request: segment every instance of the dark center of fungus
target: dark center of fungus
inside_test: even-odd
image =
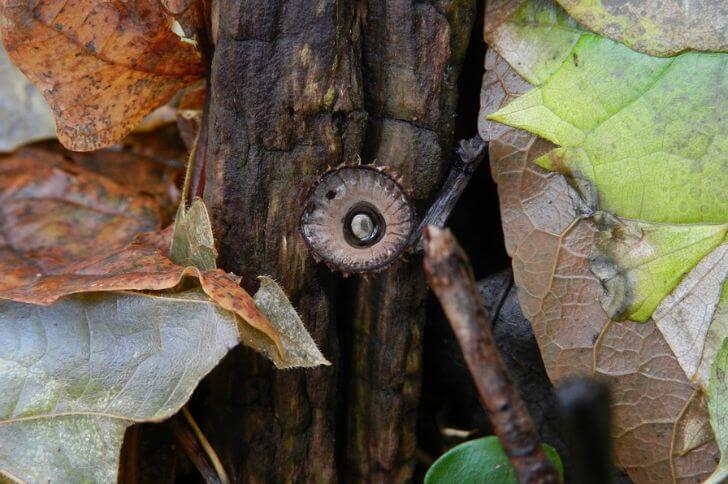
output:
[[[416,223],[416,215],[408,196],[396,178],[379,168],[368,165],[345,165],[326,171],[310,189],[304,202],[299,227],[302,237],[315,258],[324,262],[331,268],[347,274],[381,271],[394,262],[407,248],[408,242]]]
[[[386,223],[377,209],[369,203],[361,202],[350,209],[344,219],[343,224],[344,235],[347,242],[354,247],[363,248],[369,247],[377,243],[382,237],[386,230]]]

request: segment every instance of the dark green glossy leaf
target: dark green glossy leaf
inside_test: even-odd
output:
[[[425,484],[517,484],[514,470],[496,436],[487,437],[466,442],[451,449],[440,457],[430,468],[425,477]],[[563,480],[563,465],[557,452],[550,445],[542,444],[543,450],[557,468]]]

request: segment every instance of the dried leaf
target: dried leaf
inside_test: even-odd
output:
[[[551,381],[578,374],[598,375],[612,384],[616,461],[637,482],[670,482],[674,480],[706,478],[714,468],[717,449],[707,422],[707,411],[698,386],[688,380],[661,333],[652,322],[640,325],[613,323],[598,302],[605,292],[590,269],[597,226],[582,216],[590,211],[563,176],[536,166],[533,161],[554,145],[516,128],[494,130],[485,118],[489,111],[481,113],[481,136],[490,134],[489,151],[493,175],[497,182],[507,250],[513,258],[514,276],[522,309],[532,324]],[[511,67],[492,50],[486,56],[486,80],[481,99],[501,99],[502,104],[527,89]]]
[[[184,203],[180,204],[175,221],[170,252],[170,259],[180,265],[190,265],[202,270],[216,270],[216,263],[217,253],[215,248],[211,222],[204,202],[200,199],[195,199],[190,208],[186,210]]]
[[[673,55],[688,49],[702,51],[728,51],[728,30],[726,26],[728,15],[728,5],[722,0],[630,0],[615,2],[604,0],[557,0],[576,19],[591,29],[605,36],[623,43],[636,50],[653,55]]]
[[[182,41],[172,30],[173,17],[166,12],[159,0],[137,0],[121,3],[111,3],[94,0],[41,0],[35,3],[24,0],[4,0],[2,12],[5,19],[2,29],[3,41],[10,57],[41,91],[55,114],[59,140],[71,150],[88,151],[111,145],[127,134],[149,113],[166,102],[181,88],[200,79],[204,71],[199,54],[193,46]]]
[[[255,306],[252,297],[239,286],[236,279],[219,270],[201,271],[195,267],[175,264],[165,256],[171,243],[168,237],[140,237],[132,241],[140,231],[156,229],[159,222],[157,205],[151,197],[141,196],[106,179],[65,161],[62,157],[38,150],[27,150],[0,161],[0,268],[4,275],[0,282],[0,298],[29,303],[49,305],[64,296],[80,292],[132,290],[160,290],[175,287],[186,275],[198,278],[204,291],[222,307],[236,313],[248,324],[267,335],[285,356],[277,331]]]
[[[708,389],[709,407],[711,423],[716,433],[716,438],[719,444],[721,453],[721,459],[716,470],[708,479],[705,484],[719,484],[728,480],[728,338],[726,338],[721,345],[711,369],[710,384]]]
[[[198,383],[239,340],[233,315],[211,304],[203,295],[194,293],[171,296],[156,296],[133,293],[76,295],[45,307],[0,300],[0,380],[3,390],[0,397],[0,473],[25,482],[115,482],[122,439],[126,427],[136,422],[162,420],[174,414],[188,399]]]
[[[728,294],[728,243],[724,243],[715,249],[699,263],[663,301],[654,313],[654,320],[680,363],[688,378],[695,379],[706,389],[710,378],[710,364],[714,359],[721,341],[714,337],[708,338],[709,331],[715,321],[714,333],[722,334],[725,338],[728,333],[726,313],[717,310],[721,297],[721,293]]]
[[[153,199],[126,188],[64,160],[62,156],[46,151],[26,149],[10,157],[0,158],[0,257],[4,275],[0,283],[0,290],[31,282],[41,273],[58,272],[77,259],[98,257],[126,246],[138,232],[159,228],[159,210]]]
[[[173,162],[164,161],[127,150],[119,150],[107,149],[90,152],[72,152],[64,149],[55,143],[52,149],[59,152],[65,157],[72,159],[74,163],[88,170],[112,180],[122,186],[140,193],[152,195],[160,206],[165,224],[171,222],[179,202],[180,192],[178,188],[178,179],[183,171],[183,167]]]
[[[56,134],[52,114],[48,106],[40,93],[24,75],[14,66],[0,45],[0,118],[4,121],[0,126],[0,152],[10,152],[23,145],[33,141],[50,138],[55,138]]]
[[[259,276],[261,285],[255,296],[256,305],[278,331],[280,335],[282,345],[285,349],[285,357],[282,358],[276,348],[268,338],[262,338],[260,333],[247,327],[241,327],[240,331],[243,342],[271,359],[278,369],[297,367],[311,367],[331,364],[321,353],[306,329],[298,314],[281,287],[273,280],[266,276]]]

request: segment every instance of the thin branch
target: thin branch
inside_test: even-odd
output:
[[[423,251],[423,242],[422,235],[425,228],[429,225],[443,227],[468,183],[472,177],[476,169],[485,156],[487,144],[477,135],[470,139],[460,141],[456,151],[458,156],[453,162],[450,172],[437,197],[428,210],[410,240],[410,245],[418,252]]]
[[[186,406],[183,406],[182,412],[187,422],[191,428],[214,467],[219,477],[222,484],[228,484],[230,481],[224,467],[217,454],[202,431],[201,430],[189,411]]]
[[[183,186],[181,196],[181,201],[186,207],[190,207],[194,199],[203,195],[205,182],[204,174],[205,170],[207,145],[208,140],[207,133],[207,118],[209,115],[210,92],[209,83],[209,79],[206,79],[205,102],[201,120],[199,124],[192,148],[189,153]]]
[[[170,425],[173,431],[175,438],[184,452],[200,473],[202,477],[207,484],[229,484],[229,479],[217,455],[200,429],[197,425],[185,406],[182,413],[183,418],[180,416],[176,416],[170,420]]]
[[[492,334],[491,323],[479,298],[476,285],[468,259],[449,230],[430,226],[424,230],[425,270],[429,284],[437,296],[459,342],[469,369],[472,374],[482,402],[520,483],[558,483],[559,479],[557,471],[541,449],[540,440],[530,416],[509,376]]]

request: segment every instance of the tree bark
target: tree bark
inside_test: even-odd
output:
[[[276,372],[269,363],[243,347],[233,352],[207,381],[203,394],[206,417],[199,422],[223,461],[233,482],[326,482],[357,480],[404,483],[412,474],[415,444],[414,427],[419,388],[420,344],[426,289],[419,261],[401,262],[382,274],[354,282],[354,310],[336,320],[335,306],[347,308],[347,302],[336,301],[335,278],[324,266],[314,264],[298,234],[298,219],[307,188],[330,166],[355,162],[358,157],[394,168],[421,206],[437,189],[451,156],[458,67],[468,41],[475,0],[416,2],[409,0],[286,0],[221,0],[213,6],[214,55],[212,64],[206,134],[205,200],[211,213],[222,268],[243,275],[242,285],[255,291],[259,274],[269,274],[281,283],[332,367],[320,369]],[[351,345],[340,349],[337,325]],[[345,352],[349,365],[341,364],[340,352]]]
[[[422,213],[443,179],[453,152],[453,135],[457,97],[457,78],[469,39],[475,10],[475,1],[437,1],[425,2],[370,0],[367,5],[363,34],[363,55],[365,103],[369,118],[365,147],[366,159],[392,168],[409,188]],[[421,351],[421,334],[425,319],[425,302],[427,290],[419,256],[400,263],[382,274],[362,279],[357,285],[354,301],[352,364],[349,379],[348,437],[347,468],[350,480],[365,482],[404,482],[412,476],[416,446],[415,427],[420,388]]]

